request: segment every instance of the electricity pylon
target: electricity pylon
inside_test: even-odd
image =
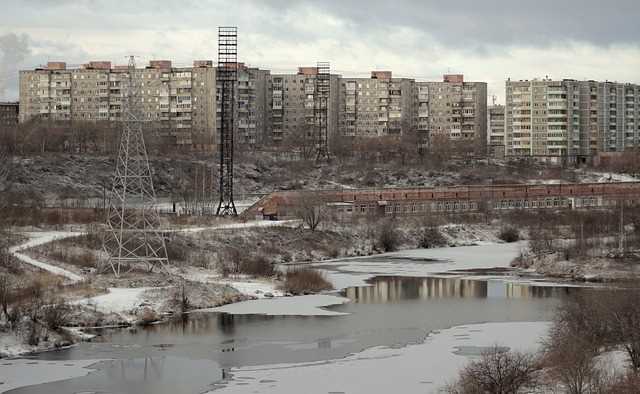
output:
[[[140,97],[138,97],[134,75],[136,69],[134,56],[129,57],[127,94],[123,103],[123,127],[113,180],[112,194],[110,198],[106,225],[107,229],[103,244],[104,251],[109,254],[108,263],[117,278],[124,268],[130,270],[134,263],[146,263],[150,271],[158,264],[165,268],[168,263],[167,251],[163,235],[160,231],[160,221],[156,206],[156,200],[151,171],[143,135],[142,120],[143,116],[139,108]]]
[[[220,199],[216,214],[220,216],[237,216],[237,211],[235,206],[233,189],[234,153],[234,135],[236,127],[236,100],[235,93],[237,81],[238,62],[237,57],[237,27],[218,27],[218,66],[216,72],[216,81],[220,90],[219,103],[220,113],[219,150],[220,170],[219,183]]]

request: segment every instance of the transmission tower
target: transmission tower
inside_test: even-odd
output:
[[[234,145],[234,132],[236,120],[235,107],[235,91],[237,79],[237,27],[218,27],[218,66],[216,75],[217,85],[220,90],[219,101],[220,114],[219,151],[220,166],[219,185],[220,199],[216,214],[220,216],[237,215],[233,192],[233,167]]]
[[[316,161],[320,162],[329,160],[328,138],[328,104],[330,93],[330,62],[317,62],[317,70],[315,92],[315,118],[317,129],[316,143],[317,154]]]
[[[104,250],[109,254],[109,264],[116,277],[119,277],[123,269],[131,269],[133,263],[142,263],[148,265],[151,271],[157,264],[165,268],[168,263],[165,241],[160,229],[159,213],[155,210],[156,198],[142,128],[142,113],[139,109],[139,99],[134,74],[136,69],[135,60],[132,55],[129,59],[126,95],[123,102],[123,128],[113,181],[112,194],[110,199],[107,220],[107,230],[103,245]]]

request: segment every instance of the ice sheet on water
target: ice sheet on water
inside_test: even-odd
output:
[[[232,369],[231,373],[234,378],[214,394],[244,393],[251,392],[289,394],[304,392],[309,394],[335,392],[376,394],[381,393],[429,393],[434,392],[455,378],[460,368],[469,360],[468,356],[458,354],[461,350],[475,348],[486,348],[497,344],[506,348],[523,351],[535,350],[539,345],[539,341],[548,331],[549,323],[539,322],[511,322],[509,323],[494,323],[460,326],[438,332],[428,337],[424,343],[397,349],[382,347],[372,348],[342,359],[298,364],[284,364]]]
[[[284,297],[269,299],[263,299],[241,302],[210,309],[200,310],[203,312],[221,312],[240,315],[257,314],[276,316],[335,316],[346,315],[343,313],[324,309],[324,307],[346,303],[350,299],[329,295],[305,295],[307,296],[288,297]]]
[[[93,371],[87,368],[101,360],[63,361],[47,361],[18,359],[16,360],[0,360],[0,394],[21,387],[36,385],[69,379],[84,376]]]

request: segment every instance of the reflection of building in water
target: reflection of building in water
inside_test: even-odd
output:
[[[410,299],[455,298],[485,298],[487,295],[487,283],[484,281],[477,281],[461,279],[447,278],[396,278],[380,277],[374,279],[371,286],[354,288],[350,288],[346,290],[346,296],[356,302],[363,303],[384,303]]]
[[[455,278],[413,278],[391,277],[378,277],[373,279],[371,286],[350,288],[345,291],[346,297],[357,303],[388,303],[402,300],[421,299],[468,298],[545,298],[564,295],[570,290],[566,288],[556,287],[540,287],[521,284],[509,283],[497,280],[486,281]]]

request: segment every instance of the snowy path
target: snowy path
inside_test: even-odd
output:
[[[20,252],[21,251],[57,240],[82,235],[80,232],[32,232],[24,234],[29,237],[29,240],[23,244],[9,248],[9,252],[18,259],[25,263],[59,276],[63,276],[73,282],[79,282],[83,280],[83,277],[72,272],[50,264],[36,260]]]
[[[539,342],[548,331],[549,323],[541,322],[511,322],[507,323],[490,323],[460,326],[432,333],[424,343],[398,349],[386,347],[375,347],[342,359],[295,364],[284,364],[237,368],[231,369],[232,380],[220,389],[210,393],[258,393],[291,394],[303,392],[311,394],[342,393],[356,394],[399,393],[434,393],[456,378],[459,370],[471,357],[479,355],[482,350],[497,344],[521,351],[535,351],[539,346]]]

